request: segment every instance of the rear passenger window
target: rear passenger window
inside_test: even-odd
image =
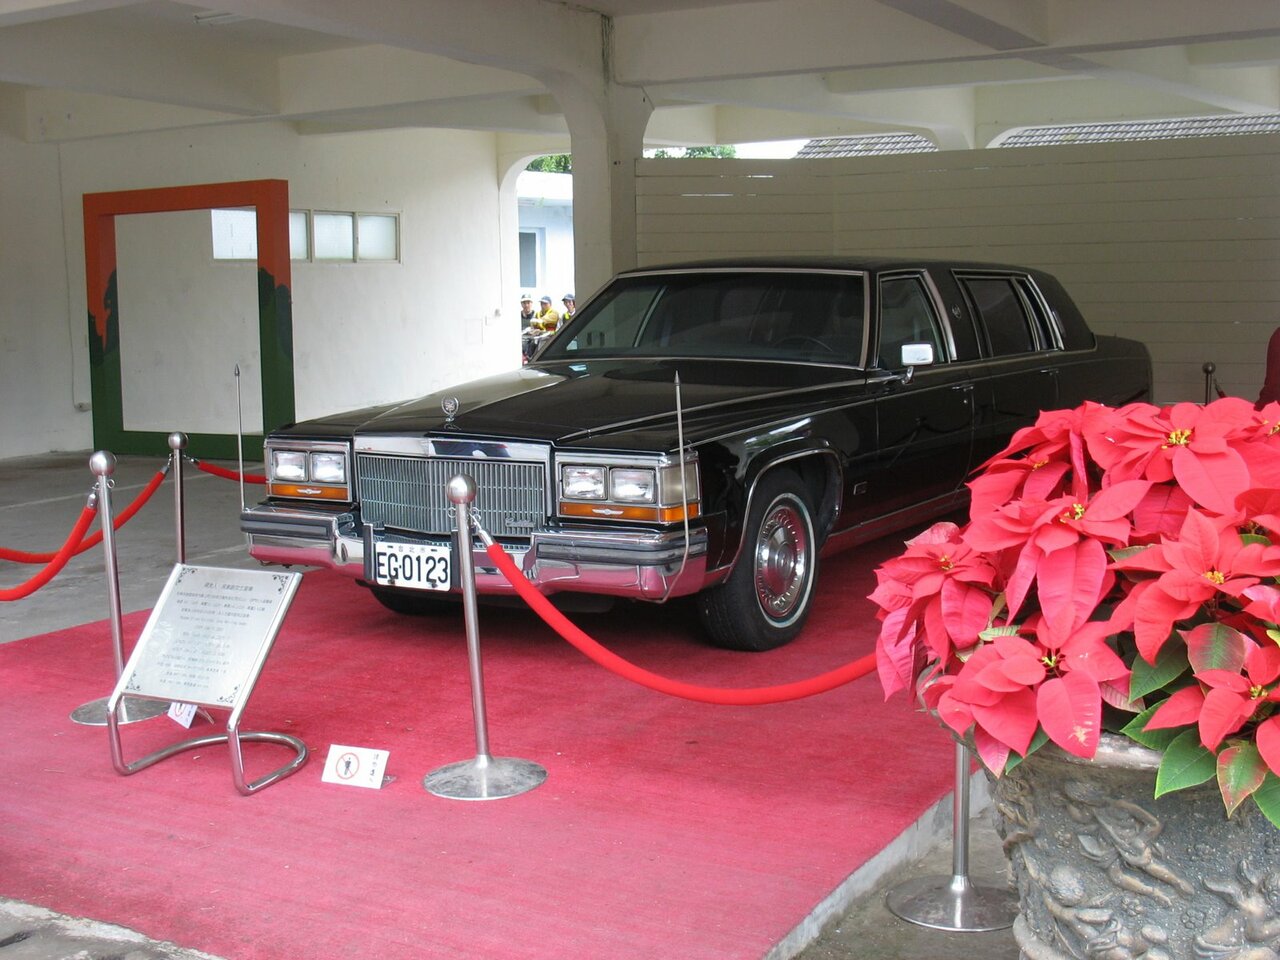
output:
[[[1020,277],[1015,282],[1032,317],[1038,334],[1041,349],[1062,349],[1061,337],[1047,307],[1030,279]]]
[[[938,321],[929,295],[922,278],[917,275],[882,278],[880,282],[880,341],[878,355],[878,366],[883,369],[902,369],[901,347],[910,343],[928,343],[933,345],[935,362],[941,362],[946,359]]]
[[[1010,356],[1036,351],[1037,344],[1026,302],[1016,286],[1016,278],[1008,277],[961,277],[957,279],[968,297],[976,315],[981,318],[993,356]]]

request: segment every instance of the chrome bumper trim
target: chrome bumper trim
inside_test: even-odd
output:
[[[526,577],[543,593],[578,592],[650,600],[693,594],[721,578],[724,572],[708,573],[706,557],[707,537],[705,529],[690,530],[689,558],[681,570],[685,551],[684,532],[585,530],[534,531],[530,548],[520,561]],[[246,509],[241,515],[241,529],[248,535],[250,555],[267,564],[314,566],[335,570],[357,579],[365,578],[365,547],[350,513],[322,517],[311,512],[263,504]],[[482,594],[514,594],[514,589],[495,568],[482,548],[474,552],[477,591]]]

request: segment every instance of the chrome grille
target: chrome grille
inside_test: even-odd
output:
[[[415,458],[361,453],[356,458],[362,520],[367,523],[428,534],[446,534],[456,526],[446,490],[449,480],[460,473],[472,476],[478,488],[474,506],[486,530],[493,536],[528,537],[534,528],[543,526],[546,518],[546,470],[544,464],[484,459]]]

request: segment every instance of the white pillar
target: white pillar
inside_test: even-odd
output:
[[[568,78],[559,78],[550,85],[564,113],[570,132],[573,163],[575,274],[580,299],[584,299],[618,271],[637,265],[635,167],[642,154],[644,132],[654,106],[642,89],[623,87],[598,79],[589,87]]]

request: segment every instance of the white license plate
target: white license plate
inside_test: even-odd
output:
[[[374,542],[373,571],[375,584],[415,589],[446,591],[450,589],[452,576],[452,562],[451,549],[445,546],[391,542]]]

